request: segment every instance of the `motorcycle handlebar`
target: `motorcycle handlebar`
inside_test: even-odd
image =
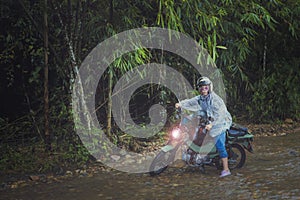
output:
[[[210,117],[208,118],[198,115],[195,119],[197,118],[198,122],[198,125],[204,127],[208,124],[212,122],[214,120]],[[184,116],[192,116],[187,114],[186,114],[181,107],[177,107],[176,110],[176,119],[180,119],[184,118]],[[187,117],[189,118],[191,117]]]

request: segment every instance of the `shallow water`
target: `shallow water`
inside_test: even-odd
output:
[[[119,172],[102,172],[91,177],[71,178],[59,182],[47,183],[41,183],[34,185],[30,185],[14,189],[8,189],[0,191],[0,199],[62,199],[66,200],[70,199],[75,200],[87,199],[91,200],[98,199],[147,199],[151,200],[156,199],[300,199],[300,131],[286,136],[270,137],[256,137],[254,143],[255,154],[247,153],[247,158],[245,166],[241,169],[233,170],[231,176],[223,178],[217,177],[221,173],[212,167],[206,167],[207,174],[202,174],[196,169],[181,167],[181,163],[176,164],[157,177],[151,177],[147,174],[130,174]]]

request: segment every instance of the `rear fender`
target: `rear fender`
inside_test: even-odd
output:
[[[241,145],[245,149],[251,153],[255,152],[254,151],[252,145],[253,139],[254,141],[253,137],[255,137],[251,134],[249,133],[243,136],[231,137],[233,136],[227,136],[228,138],[228,143],[233,144],[233,143],[237,143]]]
[[[235,144],[233,143],[241,145],[242,147],[251,153],[255,153],[254,152],[251,142],[254,141],[249,139],[245,139],[243,140],[233,141],[229,141],[229,144]]]

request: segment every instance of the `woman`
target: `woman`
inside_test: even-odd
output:
[[[223,170],[221,173],[220,177],[224,177],[230,175],[231,173],[228,167],[228,155],[225,146],[226,134],[226,130],[230,128],[232,122],[232,118],[226,107],[224,102],[213,90],[213,85],[211,81],[206,77],[200,77],[197,81],[197,87],[200,93],[200,95],[190,99],[187,99],[175,104],[175,107],[178,108],[180,107],[184,109],[186,108],[197,107],[197,106],[206,112],[208,117],[212,119],[210,123],[206,125],[206,129],[209,131],[209,135],[214,138],[215,144],[223,164]]]

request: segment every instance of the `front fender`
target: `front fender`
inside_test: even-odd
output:
[[[163,146],[161,150],[165,152],[167,152],[172,151],[175,147],[171,145],[167,145]]]

